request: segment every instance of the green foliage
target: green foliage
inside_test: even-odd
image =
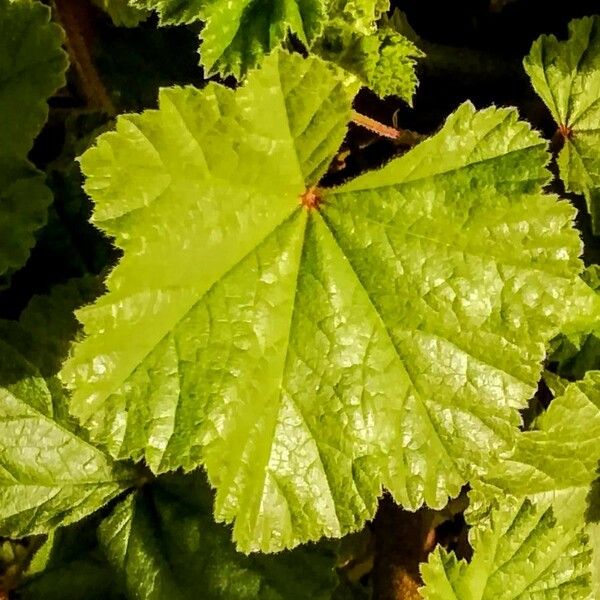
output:
[[[205,481],[196,476],[161,479],[148,489],[131,495],[121,502],[99,527],[100,544],[114,569],[122,578],[131,597],[150,599],[172,598],[179,599],[197,599],[197,590],[202,589],[205,600],[250,600],[256,598],[274,600],[300,600],[308,597],[317,600],[328,600],[336,582],[333,567],[335,558],[331,549],[314,547],[281,553],[275,557],[256,555],[249,557],[238,554],[233,548],[226,528],[215,523],[212,517],[212,496]]]
[[[585,195],[596,229],[599,173],[600,16],[572,21],[568,41],[542,35],[525,60],[525,70],[559,127],[551,146],[535,128],[548,130],[546,112],[527,90],[505,93],[506,72],[517,79],[512,50],[495,55],[437,43],[386,0],[92,0],[98,7],[79,20],[80,3],[0,0],[0,448],[0,595],[35,600],[81,599],[342,600],[416,595],[438,600],[600,598],[600,267],[593,264],[595,240],[571,203],[551,192],[564,188],[553,177],[553,152],[567,190]],[[425,60],[423,87],[434,98],[415,101],[415,60]],[[476,108],[514,96],[526,124],[515,108]],[[371,118],[390,112],[383,120],[421,131],[397,130]],[[90,105],[95,94],[111,100],[102,112]],[[439,39],[461,45],[451,26]],[[74,64],[65,86],[66,47]],[[462,88],[450,80],[468,72],[469,84]],[[194,54],[201,35],[201,69]],[[482,86],[470,103],[472,81]],[[348,124],[369,128],[365,137]]]
[[[420,591],[426,600],[493,600],[588,599],[591,591],[589,568],[591,553],[581,529],[570,530],[557,524],[550,508],[544,510],[536,507],[528,501],[509,501],[503,503],[503,507],[493,509],[486,520],[479,523],[470,531],[470,541],[473,548],[473,556],[470,562],[458,560],[454,554],[438,548],[431,554],[428,562],[421,566],[425,587]]]
[[[583,381],[569,384],[561,395],[553,400],[548,410],[538,417],[532,430],[521,433],[514,451],[510,457],[501,461],[489,471],[486,482],[505,492],[521,496],[550,493],[554,496],[565,495],[573,504],[578,493],[584,498],[596,476],[597,465],[600,458],[600,371],[589,371]]]
[[[0,458],[0,532],[4,535],[16,537],[49,531],[57,526],[73,522],[96,510],[122,491],[133,478],[132,472],[116,465],[103,453],[91,445],[56,414],[51,389],[36,369],[12,344],[0,338],[0,400],[2,404],[0,423],[3,442]],[[18,339],[23,340],[27,337],[23,332]]]
[[[189,23],[201,20],[206,23],[202,32],[201,63],[209,74],[233,75],[239,78],[261,63],[265,55],[281,45],[290,33],[306,48],[349,71],[381,97],[395,93],[410,103],[416,88],[415,59],[424,56],[413,43],[397,32],[389,28],[378,29],[376,23],[389,6],[389,0],[293,0],[289,2],[253,0],[239,3],[222,0],[130,0],[133,6],[157,9],[162,25]]]
[[[337,64],[358,77],[361,82],[380,96],[397,95],[411,104],[417,85],[417,80],[414,68],[415,58],[424,56],[411,41],[389,28],[382,28],[364,35],[352,24],[340,19],[334,19],[326,26],[323,34],[315,44],[313,50],[325,59]]]
[[[587,371],[600,369],[600,287],[598,279],[599,271],[597,265],[591,265],[582,275],[582,281],[577,281],[573,286],[572,294],[568,312],[569,317],[566,323],[561,327],[561,334],[551,344],[549,351],[549,361],[556,365],[557,372],[562,376],[572,379],[582,379]]]
[[[558,157],[560,174],[568,191],[585,194],[595,233],[600,233],[600,101],[600,17],[587,17],[569,23],[569,40],[560,43],[554,36],[542,36],[535,42],[524,62],[525,68],[536,91],[545,102],[562,131],[564,146]]]
[[[148,11],[128,5],[127,0],[91,0],[98,6],[108,13],[116,26],[134,27],[144,20],[148,17]]]
[[[24,263],[34,242],[34,234],[45,222],[47,208],[51,201],[51,194],[44,184],[44,176],[27,161],[27,155],[48,114],[47,99],[55,90],[64,84],[64,72],[66,68],[66,57],[61,48],[62,32],[56,25],[49,23],[50,15],[49,9],[36,0],[0,0],[0,110],[0,286],[7,273]]]
[[[143,458],[155,472],[204,465],[217,490],[216,518],[235,522],[234,537],[242,550],[273,551],[325,535],[338,536],[359,526],[372,515],[382,484],[405,506],[441,506],[472,476],[483,473],[491,455],[511,449],[519,420],[516,409],[524,406],[538,379],[544,344],[555,334],[562,319],[560,297],[578,271],[579,242],[571,226],[572,208],[540,190],[547,180],[545,143],[509,110],[476,111],[467,103],[451,116],[440,133],[382,169],[335,188],[319,190],[320,211],[307,211],[298,200],[318,181],[343,136],[353,92],[341,75],[317,61],[277,53],[234,94],[220,87],[163,91],[160,110],[118,119],[116,133],[105,134],[81,161],[95,205],[95,220],[126,253],[108,280],[109,294],[78,313],[87,334],[62,373],[73,393],[71,409],[96,442],[106,446],[115,458]],[[533,211],[536,216],[525,236],[520,224]],[[310,472],[311,490],[305,489],[305,472]]]

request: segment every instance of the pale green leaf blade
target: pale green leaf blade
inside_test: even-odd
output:
[[[506,498],[500,507],[493,509],[487,521],[470,530],[470,541],[474,551],[471,563],[457,560],[455,555],[437,547],[427,562],[420,566],[425,585],[420,591],[426,600],[534,600],[589,599],[591,590],[590,577],[591,550],[580,528],[568,529],[557,523],[550,508],[538,507],[527,501]]]
[[[360,82],[380,96],[397,95],[411,104],[417,85],[417,79],[415,71],[415,59],[423,56],[422,52],[408,39],[390,28],[383,28],[364,34],[358,31],[354,23],[348,23],[339,18],[327,24],[323,34],[315,44],[312,50],[324,58],[337,64],[359,78]]]
[[[564,137],[564,147],[561,151],[558,160],[560,174],[568,191],[585,194],[595,233],[600,230],[600,105],[598,99],[600,95],[600,17],[586,17],[569,23],[569,38],[565,41],[558,41],[555,36],[541,36],[533,45],[529,54],[523,62],[534,88],[549,108]]]
[[[464,481],[483,472],[494,453],[509,451],[519,419],[514,412],[535,389],[544,355],[542,340],[553,336],[560,324],[563,301],[576,271],[579,242],[570,227],[573,211],[568,204],[539,193],[546,179],[544,142],[517,119],[515,111],[493,109],[477,112],[467,103],[450,117],[440,133],[377,172],[369,173],[333,191],[323,206],[323,215],[386,332],[406,384],[396,394],[405,398],[400,420],[404,448],[399,466],[392,465],[386,485],[401,503],[415,508],[424,500],[431,506],[442,507],[446,494],[455,495]],[[538,224],[531,221],[532,213],[543,218]],[[540,319],[539,306],[547,311]]]
[[[96,510],[125,489],[134,478],[129,468],[116,466],[108,456],[68,429],[65,424],[56,420],[50,389],[34,367],[10,344],[0,338],[0,430],[0,531],[2,535],[15,537],[46,532],[58,526],[73,522]]]
[[[334,571],[335,555],[330,549],[313,546],[284,552],[275,556],[245,555],[238,553],[232,545],[227,528],[214,522],[212,515],[212,497],[202,477],[188,474],[184,479],[180,476],[155,483],[143,492],[131,495],[117,505],[112,513],[99,527],[99,539],[113,567],[123,580],[131,597],[147,600],[169,597],[178,600],[198,598],[198,591],[202,589],[202,598],[208,600],[302,600],[309,598],[328,600],[337,582]]]
[[[302,72],[285,82],[288,115],[275,102],[262,109],[278,85],[276,58],[235,94],[214,86],[203,92],[164,92],[161,110],[120,120],[117,133],[106,134],[82,161],[96,205],[95,219],[126,252],[108,281],[109,293],[79,314],[88,336],[77,348],[62,374],[73,391],[72,409],[95,438],[117,457],[144,458],[155,472],[204,464],[216,489],[216,519],[234,522],[234,538],[242,550],[277,550],[323,536],[342,536],[372,516],[383,484],[407,507],[442,506],[470,477],[482,473],[491,455],[511,449],[520,419],[517,411],[535,390],[546,343],[559,329],[565,293],[578,271],[580,242],[572,226],[573,208],[540,191],[547,179],[545,143],[510,111],[461,106],[437,136],[380,170],[334,190],[320,190],[318,211],[298,207],[298,195],[315,183],[313,163],[325,164],[334,151],[330,100],[316,113],[299,83]],[[318,61],[281,57],[320,71],[324,86],[341,103],[339,91]],[[221,100],[219,141],[201,98]],[[251,127],[253,117],[269,133],[281,129],[277,150]],[[180,124],[190,110],[202,124],[192,136]],[[243,127],[231,127],[240,104],[244,109]]]

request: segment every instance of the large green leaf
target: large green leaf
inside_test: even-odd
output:
[[[313,190],[343,137],[354,90],[318,60],[282,54],[272,56],[236,93],[213,84],[201,92],[189,88],[162,90],[160,110],[119,118],[116,132],[106,134],[81,158],[88,191],[95,201],[95,221],[124,251],[124,258],[108,278],[108,294],[78,313],[87,335],[61,373],[72,391],[71,411],[115,457],[144,458],[155,472],[204,464],[216,491],[216,517],[234,523],[234,537],[242,550],[275,550],[325,535],[340,536],[372,516],[383,484],[407,507],[442,506],[470,477],[483,472],[491,454],[511,449],[520,419],[517,411],[534,392],[546,343],[556,332],[562,317],[563,298],[579,268],[579,239],[572,228],[573,208],[540,190],[548,178],[546,144],[508,109],[477,111],[468,103],[460,107],[437,135],[383,168],[334,189]]]
[[[472,560],[468,563],[439,547],[430,556],[429,561],[421,566],[425,587],[420,590],[425,600],[536,600],[589,599],[591,590],[590,573],[591,551],[581,530],[581,525],[574,529],[568,529],[557,523],[550,508],[538,508],[528,501],[505,499],[500,507],[493,509],[486,523],[480,523],[470,531],[470,541],[474,552]]]
[[[80,519],[103,505],[132,483],[134,475],[128,467],[115,465],[109,457],[71,430],[66,423],[54,414],[54,404],[50,389],[35,367],[6,340],[7,336],[6,331],[0,338],[0,454],[0,534],[15,537],[44,532]],[[26,339],[26,332],[20,332],[20,339]],[[1,330],[5,330],[11,325],[4,323]]]
[[[170,598],[177,600],[202,598],[206,600],[302,600],[309,598],[316,600],[329,600],[337,582],[334,570],[335,556],[331,549],[316,547],[300,548],[273,556],[256,555],[248,557],[235,551],[225,527],[215,523],[212,517],[212,496],[201,476],[189,475],[155,483],[141,492],[131,495],[119,504],[99,528],[99,538],[107,556],[116,571],[124,581],[129,597],[144,600]]]
[[[33,234],[45,222],[47,208],[51,201],[51,194],[44,184],[43,175],[27,162],[26,158],[34,139],[47,118],[48,109],[46,99],[64,83],[64,74],[66,67],[66,56],[61,47],[63,36],[59,27],[49,22],[51,13],[48,8],[36,0],[0,0],[0,277],[24,263],[34,242]]]
[[[525,68],[536,91],[548,106],[564,137],[564,146],[558,158],[560,174],[568,191],[585,194],[595,232],[600,234],[600,17],[588,17],[572,21],[569,25],[569,39],[560,43],[554,36],[542,36],[535,42],[524,62]]]

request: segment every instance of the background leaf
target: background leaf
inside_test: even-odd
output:
[[[51,194],[44,184],[43,176],[25,158],[48,115],[47,98],[64,84],[64,74],[67,65],[66,56],[61,47],[63,36],[61,29],[50,21],[50,10],[36,0],[0,0],[0,123],[0,288],[8,273],[24,263],[34,242],[34,233],[45,223],[47,208],[51,201]]]
[[[563,133],[564,146],[559,155],[558,162],[561,177],[567,190],[585,195],[595,234],[600,233],[600,147],[600,41],[600,17],[588,17],[574,20],[569,24],[569,37],[567,41],[559,42],[555,36],[542,36],[533,44],[529,55],[525,58],[524,66],[536,91],[545,102]]]

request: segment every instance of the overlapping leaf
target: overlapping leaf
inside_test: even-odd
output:
[[[536,387],[545,344],[560,324],[563,297],[579,267],[579,240],[571,225],[573,209],[540,190],[547,179],[545,143],[509,110],[477,111],[467,103],[451,116],[440,133],[382,169],[332,190],[312,190],[343,138],[354,89],[318,60],[277,53],[236,92],[212,84],[202,92],[190,88],[163,90],[159,110],[119,118],[116,132],[105,134],[82,159],[88,190],[95,202],[95,221],[126,253],[108,280],[109,294],[78,313],[87,335],[61,374],[72,390],[71,410],[114,457],[144,458],[155,472],[204,464],[216,489],[216,519],[235,522],[234,537],[242,550],[275,550],[325,535],[338,536],[361,525],[373,512],[383,484],[406,506],[441,506],[496,453],[511,449],[519,417],[517,412]],[[318,209],[309,210],[299,201],[321,199]]]
[[[285,3],[273,0],[267,3],[257,0],[235,3],[218,0],[130,0],[133,6],[158,10],[162,24],[179,24],[202,20],[206,22],[202,34],[201,61],[209,73],[232,74],[239,78],[261,62],[265,55],[280,45],[291,32],[308,49],[320,56],[341,66],[359,78],[362,83],[381,96],[396,94],[410,103],[416,87],[415,59],[423,55],[415,45],[402,35],[389,28],[377,29],[376,22],[389,7],[389,0],[295,0]]]
[[[591,551],[581,530],[581,526],[569,529],[557,524],[550,508],[545,509],[534,506],[529,501],[505,499],[501,506],[492,511],[487,522],[481,523],[470,531],[470,541],[474,551],[472,560],[468,563],[438,547],[431,555],[428,562],[421,566],[425,587],[420,590],[425,600],[465,600],[562,599],[583,600],[590,597],[591,587],[590,563]]]
[[[523,62],[535,89],[549,108],[564,138],[564,146],[558,158],[560,174],[568,191],[585,194],[595,233],[600,233],[600,17],[586,17],[569,23],[569,40],[560,42],[553,36],[541,36],[533,45],[530,53]]]
[[[583,525],[590,534],[596,564],[600,555],[600,548],[598,544],[598,527],[590,513],[590,505],[597,501],[592,483],[597,477],[597,470],[600,459],[600,371],[589,371],[582,381],[567,385],[563,393],[553,400],[548,410],[536,419],[535,428],[521,434],[513,456],[491,468],[485,482],[478,485],[478,492],[483,499],[498,496],[506,501],[507,493],[522,499],[526,496],[534,497],[537,503],[546,507],[551,504],[561,527],[568,531],[578,531]],[[600,573],[594,568],[594,588],[600,592]],[[571,596],[565,592],[560,598]]]
[[[588,370],[600,370],[600,284],[598,277],[600,270],[596,265],[592,265],[582,275],[582,281],[576,281],[573,287],[571,298],[566,308],[567,320],[561,328],[561,334],[551,342],[549,353],[549,361],[555,365],[559,375],[573,379],[582,379]]]
[[[365,34],[360,32],[353,23],[337,18],[330,21],[313,47],[313,51],[324,58],[337,64],[358,77],[363,84],[380,96],[395,95],[402,97],[411,105],[417,84],[415,69],[415,59],[423,56],[422,52],[408,39],[392,29],[387,27],[371,31]]]
[[[61,48],[62,34],[59,27],[49,22],[50,13],[48,8],[36,0],[0,0],[0,276],[24,263],[34,242],[33,234],[45,222],[47,205],[51,202],[50,191],[45,187],[43,176],[26,159],[33,141],[46,119],[48,110],[46,100],[64,81],[66,58]]]
[[[127,465],[116,465],[107,454],[91,445],[72,423],[66,411],[61,390],[53,378],[77,326],[71,310],[81,303],[82,296],[89,298],[91,283],[86,280],[59,287],[50,298],[36,298],[25,311],[21,323],[0,321],[0,468],[0,531],[3,535],[20,536],[48,531],[58,526],[73,522],[96,510],[131,484],[136,474]]]
[[[0,529],[2,535],[17,537],[34,533],[40,533],[77,520],[94,511],[123,490],[134,478],[127,468],[116,467],[108,456],[88,443],[54,416],[53,401],[48,387],[33,365],[26,360],[16,349],[4,340],[0,340],[0,425],[1,431],[0,458]]]
[[[547,411],[537,418],[535,429],[524,432],[520,435],[513,455],[496,466],[488,475],[487,482],[505,492],[520,496],[544,494],[563,495],[573,499],[574,494],[581,492],[585,497],[596,474],[597,465],[600,458],[600,371],[590,371],[582,381],[569,384],[563,394],[553,400]]]
[[[116,573],[120,575],[130,597],[148,600],[168,597],[177,600],[198,598],[198,592],[202,589],[202,598],[209,600],[303,600],[307,598],[326,600],[330,598],[337,581],[334,571],[335,557],[331,550],[314,546],[272,556],[257,556],[247,557],[235,551],[226,528],[215,523],[212,516],[212,497],[200,475],[154,483],[150,489],[127,497],[100,526],[99,537],[102,546]]]

